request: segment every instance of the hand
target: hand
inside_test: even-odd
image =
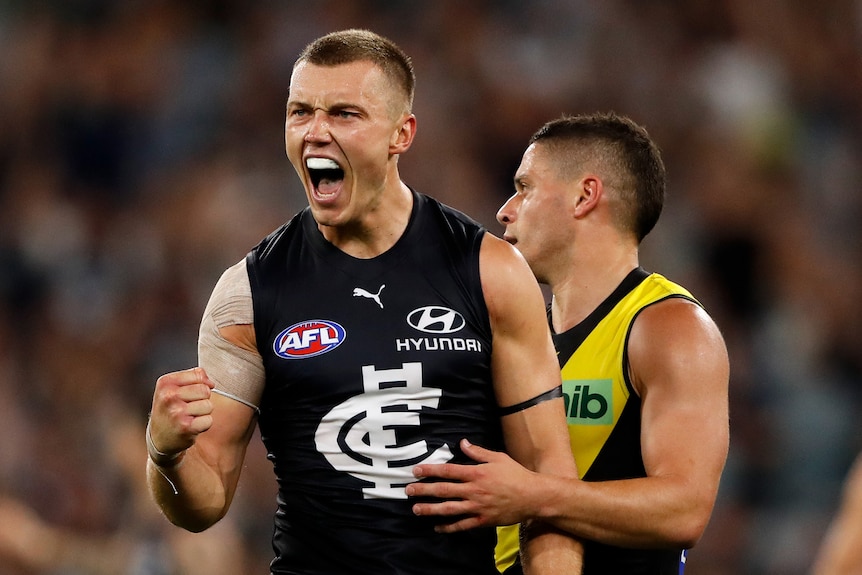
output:
[[[535,485],[540,476],[522,466],[505,453],[492,451],[471,444],[465,439],[461,441],[461,450],[480,465],[452,464],[424,464],[413,467],[414,476],[420,479],[431,477],[448,481],[410,483],[405,489],[409,497],[432,497],[446,500],[438,503],[416,503],[413,507],[414,514],[425,516],[466,516],[447,524],[438,525],[435,530],[444,534],[482,526],[515,524],[531,517],[528,486]]]
[[[213,421],[212,416],[213,407],[210,398],[214,384],[207,376],[203,368],[197,367],[192,369],[170,373],[162,376],[156,382],[149,427],[150,437],[155,448],[160,452],[170,455],[186,450],[193,445],[197,436],[211,427]]]

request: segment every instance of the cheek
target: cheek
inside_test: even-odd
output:
[[[292,159],[302,153],[302,137],[296,128],[291,128],[285,125],[284,138],[285,148],[287,156]]]
[[[553,207],[536,201],[526,202],[522,205],[518,215],[519,220],[523,222],[522,227],[528,227],[532,235],[541,235],[543,227],[547,226],[554,216]]]
[[[562,205],[544,204],[533,204],[526,206],[520,211],[519,218],[520,228],[519,233],[522,238],[529,241],[529,245],[540,248],[544,245],[553,237],[555,230],[559,229],[565,216]]]
[[[302,168],[302,160],[301,153],[292,152],[289,146],[286,146],[286,155],[290,163],[298,175],[302,176],[304,170]]]
[[[367,139],[358,139],[351,143],[350,150],[345,149],[345,153],[354,172],[360,175],[376,180],[383,177],[386,172],[389,159],[389,155],[387,142],[378,139],[374,140],[365,138]]]

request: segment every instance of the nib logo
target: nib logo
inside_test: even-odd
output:
[[[567,419],[569,424],[587,425],[610,425],[613,421],[613,397],[612,380],[608,379],[601,380],[569,380],[563,381],[563,390]]]

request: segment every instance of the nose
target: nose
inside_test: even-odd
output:
[[[319,109],[314,111],[308,124],[304,139],[307,142],[325,142],[330,140],[330,126],[325,111]]]
[[[496,215],[496,218],[499,223],[503,225],[509,225],[514,221],[516,212],[513,208],[514,200],[516,196],[514,194],[501,206]]]

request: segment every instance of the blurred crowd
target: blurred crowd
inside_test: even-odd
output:
[[[0,575],[59,574],[195,575],[267,572],[275,483],[260,442],[254,439],[234,507],[219,527],[196,536],[173,528],[159,515],[145,493],[143,431],[157,376],[195,365],[197,328],[207,298],[222,269],[240,260],[256,242],[306,204],[304,194],[283,151],[284,106],[292,62],[305,43],[336,28],[367,27],[394,39],[412,56],[417,73],[418,140],[400,162],[402,174],[413,187],[467,212],[499,234],[493,215],[512,190],[511,179],[528,138],[542,123],[563,114],[615,109],[646,126],[663,151],[670,179],[665,214],[643,247],[641,262],[690,288],[722,326],[731,355],[731,450],[712,524],[688,560],[691,575],[805,574],[837,504],[843,478],[862,445],[862,28],[860,0],[628,0],[322,0],[311,2],[265,0],[0,0]]]

